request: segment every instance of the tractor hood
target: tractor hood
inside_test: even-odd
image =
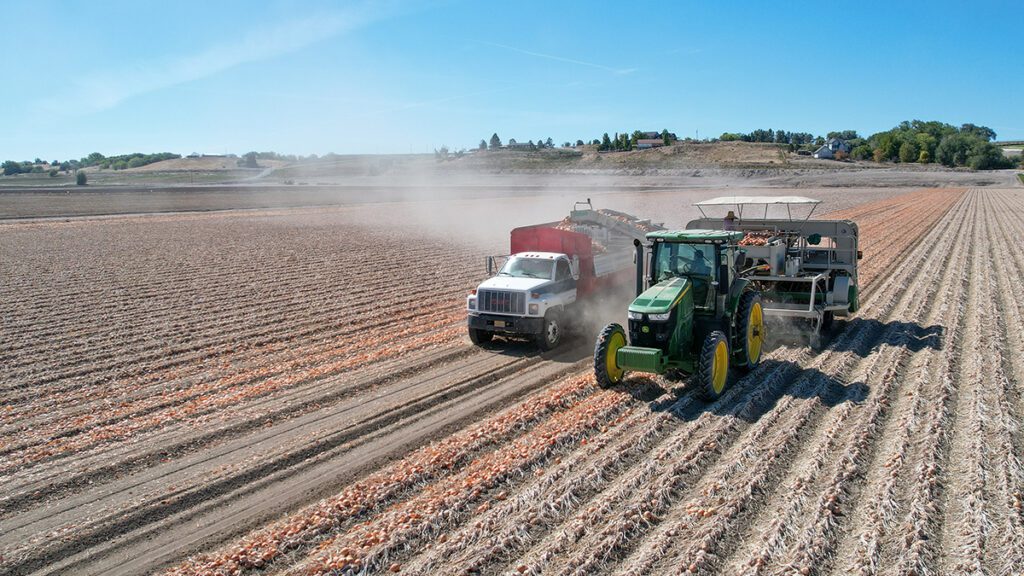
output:
[[[552,282],[550,279],[522,277],[504,276],[495,276],[486,280],[479,285],[477,289],[490,289],[511,290],[527,292],[534,291],[543,286]]]
[[[673,307],[691,287],[691,281],[686,278],[671,278],[650,287],[634,300],[628,311],[647,314],[659,314],[669,312]]]

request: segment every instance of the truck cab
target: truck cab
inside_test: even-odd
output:
[[[565,254],[549,252],[526,252],[511,255],[498,270],[496,274],[479,285],[466,299],[470,339],[476,344],[489,341],[495,333],[532,335],[543,349],[554,348],[560,342],[565,308],[575,303],[577,299],[578,263]]]
[[[633,242],[643,239],[648,232],[662,230],[663,226],[618,211],[594,208],[589,200],[574,204],[569,216],[559,221],[514,228],[510,234],[510,255],[486,257],[488,279],[481,283],[466,299],[468,332],[471,341],[478,345],[490,341],[494,335],[531,338],[545,351],[556,347],[562,339],[567,324],[581,326],[587,307],[597,305],[601,298],[629,285],[633,270]]]

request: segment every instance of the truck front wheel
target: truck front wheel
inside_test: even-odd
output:
[[[545,315],[541,334],[537,336],[537,342],[540,348],[546,351],[554,349],[560,343],[562,330],[560,320],[557,313],[553,311],[548,311]]]
[[[468,332],[471,342],[475,345],[479,345],[487,343],[491,341],[493,337],[493,333],[488,331],[473,328],[469,328]]]

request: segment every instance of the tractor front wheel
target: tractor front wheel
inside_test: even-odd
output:
[[[609,388],[621,382],[625,375],[625,370],[619,367],[616,360],[617,351],[626,345],[626,335],[622,326],[616,323],[610,323],[602,330],[596,342],[594,354],[594,369],[596,382],[602,388]]]
[[[702,394],[705,399],[711,401],[718,399],[725,390],[728,382],[730,350],[727,337],[720,331],[712,331],[705,339],[699,356],[696,376]]]

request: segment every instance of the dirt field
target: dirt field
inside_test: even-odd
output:
[[[475,349],[464,336],[463,295],[482,278],[483,255],[506,250],[508,228],[565,212],[567,197],[514,197],[303,208],[0,223],[0,367],[0,572],[58,574],[387,572],[416,573],[1014,574],[1024,565],[1022,348],[1023,308],[1014,296],[1024,261],[1014,248],[1024,231],[1024,194],[1019,190],[799,190],[861,225],[865,290],[862,313],[840,326],[823,352],[782,345],[713,405],[704,403],[682,383],[635,377],[617,390],[598,391],[590,379],[590,333],[542,356],[526,343]],[[708,190],[609,191],[601,204],[681,226]]]

